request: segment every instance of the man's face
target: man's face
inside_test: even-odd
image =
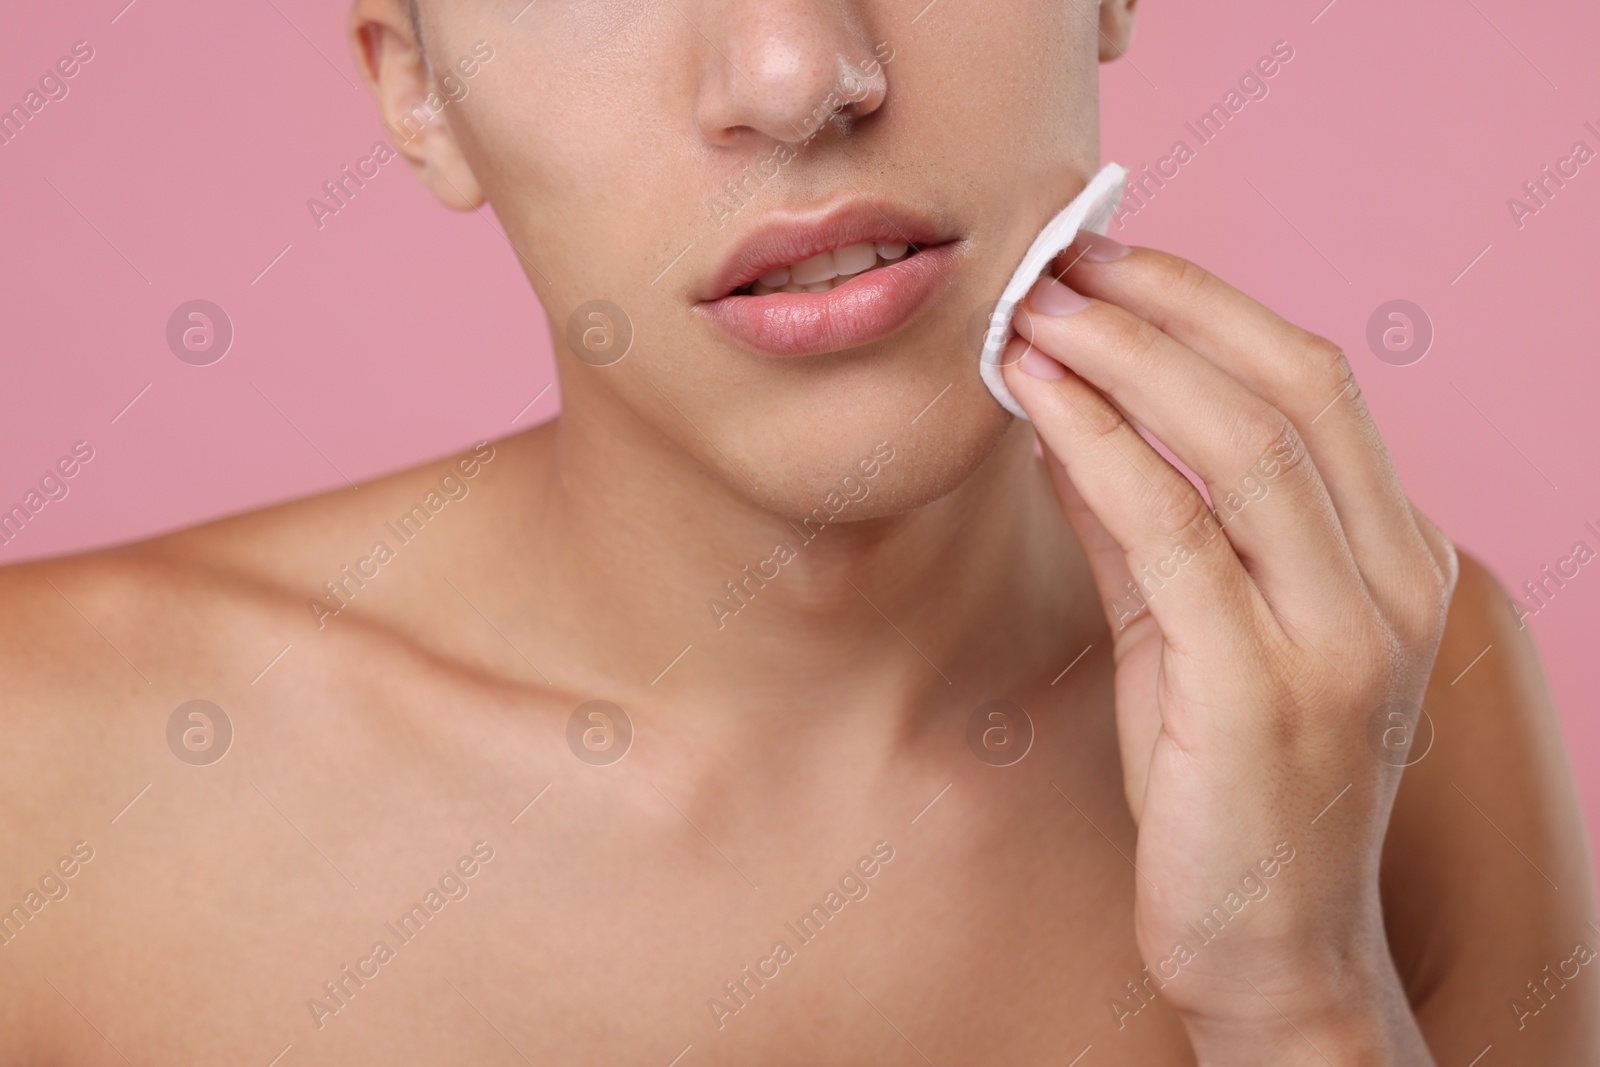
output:
[[[1098,166],[1097,65],[1103,41],[1099,10],[1084,0],[935,0],[671,0],[422,0],[420,22],[436,81],[466,57],[492,55],[441,110],[469,177],[452,186],[475,183],[493,207],[551,320],[567,417],[650,431],[715,473],[730,489],[784,515],[804,514],[882,440],[908,459],[885,468],[859,517],[916,507],[955,488],[995,446],[1011,421],[980,383],[976,365],[986,316],[1038,228],[1078,191]],[[856,245],[850,280],[830,293],[749,295],[746,273],[832,232]],[[872,268],[861,270],[861,246],[881,244]],[[913,247],[894,262],[883,257],[908,240]]]

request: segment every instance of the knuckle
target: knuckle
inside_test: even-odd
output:
[[[1302,436],[1292,420],[1284,413],[1270,406],[1265,406],[1257,412],[1242,418],[1236,432],[1240,448],[1249,459],[1251,470],[1269,482],[1278,482],[1291,473],[1302,478],[1311,476],[1314,467],[1305,462],[1309,457],[1309,451]]]
[[[1174,471],[1154,491],[1151,503],[1151,513],[1158,529],[1164,537],[1172,538],[1183,532],[1203,525],[1214,518],[1204,499],[1187,480]]]
[[[1253,466],[1264,456],[1273,455],[1288,457],[1304,451],[1298,432],[1291,421],[1286,415],[1269,405],[1264,404],[1238,416],[1234,432],[1236,443],[1246,454]]]
[[[1393,626],[1406,645],[1430,645],[1443,631],[1452,599],[1458,565],[1453,545],[1445,542],[1446,557],[1442,560],[1431,552],[1422,554],[1406,594],[1401,600]]]
[[[1088,432],[1099,438],[1110,438],[1129,428],[1120,412],[1100,392],[1090,389],[1083,389],[1081,397],[1074,401],[1072,407],[1086,425]]]
[[[1459,554],[1453,542],[1441,533],[1439,537],[1437,562],[1442,586],[1441,596],[1447,609],[1452,600],[1459,581],[1461,570]]]
[[[1460,556],[1452,540],[1427,516],[1412,504],[1411,512],[1419,532],[1437,566],[1439,577],[1443,584],[1443,595],[1447,603],[1453,596],[1461,575]]]
[[[1397,580],[1391,580],[1381,601],[1388,626],[1399,643],[1401,653],[1432,647],[1443,633],[1461,570],[1460,559],[1454,544],[1412,504],[1411,511],[1415,521],[1414,545],[1403,549],[1404,565]]]
[[[1290,373],[1296,384],[1318,390],[1329,395],[1356,387],[1352,368],[1343,349],[1333,341],[1308,331],[1301,331],[1300,352]]]
[[[1181,302],[1190,303],[1201,297],[1211,286],[1212,276],[1207,270],[1192,261],[1166,253],[1155,252],[1150,255],[1150,268],[1160,286]]]
[[[1118,353],[1119,360],[1133,363],[1133,368],[1129,373],[1137,373],[1148,366],[1163,336],[1159,329],[1144,318],[1116,309],[1108,312],[1104,317],[1105,340],[1110,349]]]

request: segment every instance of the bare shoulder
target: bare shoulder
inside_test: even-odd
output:
[[[482,505],[462,506],[467,497],[491,495],[505,484],[498,471],[543,446],[537,431],[396,472],[363,484],[279,504],[115,548],[1,568],[0,575],[0,661],[9,678],[67,700],[85,690],[149,681],[145,663],[158,670],[192,663],[204,648],[215,654],[224,645],[243,653],[237,642],[252,610],[271,612],[290,607],[312,619],[306,601],[320,599],[337,612],[357,588],[349,575],[383,563],[414,543],[458,540],[471,529],[456,514]]]
[[[165,803],[163,777],[184,769],[173,740],[173,716],[196,700],[255,715],[287,653],[299,705],[325,689],[327,699],[345,698],[365,681],[358,674],[419,660],[405,636],[370,621],[385,616],[370,605],[418,599],[418,567],[374,560],[376,543],[420,562],[430,553],[461,552],[475,525],[464,512],[491,508],[503,468],[530,443],[513,437],[351,488],[298,500],[117,548],[0,568],[0,863],[0,1028],[7,1050],[0,1063],[33,1062],[25,1048],[44,1030],[70,1032],[72,1012],[50,985],[77,954],[66,947],[93,945],[95,906],[59,904],[69,896],[94,899],[135,855],[125,812],[139,804]],[[369,621],[341,617],[338,635],[320,633],[315,602],[329,612],[366,613]],[[352,602],[363,567],[388,570]],[[345,598],[329,597],[325,587],[338,581]]]
[[[1418,728],[1393,815],[1383,863],[1383,892],[1390,942],[1438,1062],[1471,1062],[1492,1044],[1497,1063],[1600,1063],[1600,933],[1594,926],[1594,882],[1577,792],[1560,728],[1530,633],[1522,627],[1503,587],[1480,563],[1464,555],[1445,634],[1425,700],[1426,719]]]
[[[432,542],[463,531],[456,515],[461,502],[500,481],[493,476],[508,465],[506,455],[527,452],[528,440],[514,439],[495,443],[482,442],[467,451],[410,468],[351,487],[317,495],[171,534],[136,546],[123,556],[139,565],[156,565],[282,591],[302,599],[328,579],[330,563],[335,575],[353,552],[369,549],[376,539],[418,539],[428,529]]]

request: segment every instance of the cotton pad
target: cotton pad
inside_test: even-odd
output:
[[[1106,165],[1074,199],[1048,223],[1034,241],[1004,290],[1001,299],[989,319],[980,361],[980,375],[991,393],[1010,413],[1026,421],[1028,417],[1012,395],[1003,379],[1001,359],[1004,348],[1012,335],[1011,323],[1016,309],[1053,259],[1071,244],[1081,230],[1104,234],[1125,191],[1127,172],[1119,165],[1112,163]]]

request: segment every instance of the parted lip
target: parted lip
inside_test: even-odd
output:
[[[858,199],[824,210],[801,214],[774,214],[739,244],[699,295],[702,301],[720,300],[778,267],[796,263],[823,252],[865,242],[906,243],[917,249],[949,242],[953,236],[940,230],[935,223],[907,207],[886,202]]]

